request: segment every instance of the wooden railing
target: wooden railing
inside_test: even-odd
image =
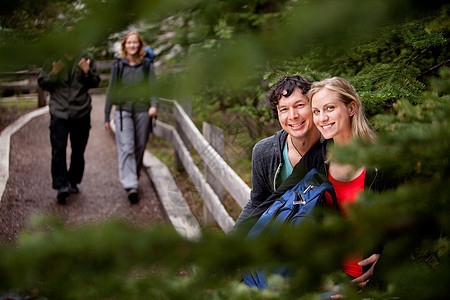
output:
[[[14,94],[19,93],[25,92],[30,93],[38,93],[38,107],[42,107],[46,105],[46,96],[47,92],[43,91],[39,86],[37,80],[41,70],[41,68],[31,68],[27,70],[23,70],[12,72],[0,72],[0,92],[9,91],[13,92]],[[100,70],[105,69],[109,70],[111,67],[115,60],[107,60],[103,61],[96,61],[97,69]],[[100,74],[101,80],[109,80],[109,73]]]
[[[3,82],[0,82],[0,91],[2,92],[7,90],[15,93],[19,92],[38,93],[38,107],[44,107],[46,104],[46,99],[45,92],[38,86],[37,79],[41,69],[34,68],[34,69],[25,70],[14,72],[0,72],[0,78]],[[3,81],[6,79],[8,81]]]
[[[154,134],[171,142],[174,146],[178,158],[193,182],[203,201],[204,205],[221,228],[226,232],[230,230],[234,224],[234,220],[229,215],[219,197],[198,167],[194,162],[189,151],[190,145],[194,148],[205,164],[208,168],[209,172],[214,178],[214,182],[219,182],[242,209],[249,199],[250,189],[246,183],[242,180],[211,145],[197,128],[180,104],[176,100],[160,99],[160,110],[170,113],[175,118],[175,127],[159,121],[158,120],[154,129]]]

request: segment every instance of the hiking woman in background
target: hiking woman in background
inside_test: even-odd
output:
[[[152,118],[157,115],[158,99],[155,92],[155,87],[156,80],[153,65],[144,48],[144,42],[136,31],[127,34],[121,43],[121,52],[119,58],[113,65],[111,69],[111,76],[105,106],[105,128],[110,132],[110,114],[112,105],[115,105],[114,120],[116,127],[115,133],[118,155],[119,178],[123,188],[127,191],[128,199],[133,203],[138,202],[138,183],[139,173],[142,167],[143,157],[149,134],[151,130]]]
[[[358,138],[367,143],[375,143],[377,139],[375,132],[370,128],[364,114],[362,104],[353,86],[347,80],[337,77],[333,77],[312,84],[311,90],[307,94],[311,102],[314,123],[326,140],[325,144],[345,145],[350,143],[354,138]],[[327,175],[334,187],[340,209],[344,216],[350,212],[348,208],[357,198],[359,193],[370,188],[380,192],[383,188],[379,179],[378,170],[369,170],[364,165],[356,168],[348,164],[344,164],[331,160],[328,166]],[[373,274],[373,270],[379,258],[380,254],[372,254],[363,260],[363,251],[345,260],[342,265],[342,270],[353,278],[352,282],[362,287],[366,286]],[[328,149],[327,156],[329,160],[332,154]]]

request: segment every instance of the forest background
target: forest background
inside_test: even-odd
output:
[[[251,244],[237,237],[208,232],[198,241],[185,241],[168,228],[135,229],[114,221],[100,226],[73,229],[46,218],[35,221],[33,233],[24,233],[17,245],[3,245],[1,260],[1,292],[35,290],[35,294],[47,298],[88,299],[121,298],[201,299],[310,298],[319,296],[325,286],[344,285],[347,298],[376,297],[446,299],[450,294],[446,279],[450,271],[448,236],[449,224],[449,130],[449,5],[442,1],[385,1],[328,0],[306,1],[291,0],[169,1],[130,1],[114,0],[94,1],[8,0],[0,8],[1,35],[0,66],[5,71],[25,69],[42,65],[44,59],[66,47],[90,50],[99,59],[112,59],[112,46],[130,29],[137,28],[156,53],[160,97],[177,100],[190,110],[196,124],[206,121],[225,129],[226,136],[239,150],[235,150],[233,168],[250,171],[249,161],[253,144],[278,129],[265,103],[265,92],[283,75],[300,74],[316,80],[337,75],[348,79],[358,91],[371,122],[380,134],[379,144],[369,147],[355,143],[339,152],[338,158],[381,168],[394,180],[403,182],[396,190],[377,195],[365,194],[350,219],[329,218],[319,226],[270,240],[259,240]],[[384,241],[383,265],[377,266],[386,284],[383,288],[359,294],[336,273],[336,263],[349,248],[376,245]],[[292,261],[296,271],[287,284],[274,276],[273,288],[261,293],[238,284],[242,270],[261,265],[269,267]],[[66,20],[75,21],[77,25],[70,39],[62,34]],[[94,243],[100,235],[102,243]],[[358,227],[357,233],[348,229]]]

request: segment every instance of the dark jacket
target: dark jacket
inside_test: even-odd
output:
[[[233,230],[245,235],[256,221],[270,206],[276,199],[280,197],[287,191],[291,189],[313,168],[317,169],[323,174],[328,177],[327,147],[334,141],[330,140],[325,140],[314,145],[311,148],[294,168],[290,176],[284,181],[278,185],[274,184],[282,179],[278,176],[282,166],[282,149],[287,136],[286,132],[282,130],[278,132],[274,135],[257,143],[254,148],[252,163],[252,183],[253,185],[249,201],[241,213],[237,220]],[[376,192],[380,192],[388,188],[388,184],[384,179],[381,172],[377,169],[367,169],[364,185],[366,190],[371,190]]]
[[[375,168],[367,168],[364,183],[364,191],[370,191],[378,193],[382,192],[382,191],[395,188],[396,184],[386,178],[383,173],[379,169]],[[326,159],[327,148],[333,143],[333,140],[325,140],[322,144],[322,152],[324,159],[325,157],[324,163],[320,171],[328,177],[328,163]],[[382,243],[371,249],[364,249],[363,258],[367,258],[371,255],[375,253],[380,254],[383,252],[384,245]],[[377,275],[375,271],[366,288],[379,288],[384,285],[384,284]],[[363,267],[363,275],[372,266],[368,265],[370,266]],[[376,263],[380,265],[380,262]]]
[[[98,86],[100,79],[93,56],[89,54],[84,54],[76,57],[71,61],[64,58],[62,60],[65,66],[55,77],[51,72],[52,68],[52,62],[59,60],[59,58],[50,60],[45,64],[38,78],[38,83],[40,87],[50,93],[50,100],[49,105],[51,114],[59,118],[68,119],[77,119],[85,116],[91,112],[91,98],[88,92],[89,88],[94,88]],[[86,74],[78,67],[78,63],[82,57],[90,60],[90,71]]]
[[[381,192],[387,189],[393,188],[392,184],[384,177],[382,172],[376,168],[371,169],[366,169],[366,174],[364,184],[364,190],[366,191]],[[328,177],[328,163],[326,159],[327,152],[327,148],[333,143],[333,140],[326,140],[322,142],[322,151],[323,163],[318,170],[323,174]]]
[[[144,57],[144,59],[138,64],[131,66],[126,58],[122,58],[117,60],[111,68],[111,75],[105,105],[105,122],[109,122],[112,105],[118,105],[122,111],[135,112],[145,112],[151,107],[158,107],[158,99],[156,95],[156,79],[153,64],[148,57]]]
[[[272,194],[279,195],[282,186],[281,193],[286,190],[283,187],[287,185],[282,181],[280,174],[283,163],[283,149],[287,136],[287,132],[280,130],[273,135],[260,141],[254,146],[252,154],[252,189],[250,194],[250,198],[240,215],[236,221],[235,227],[239,227],[241,223],[250,218],[261,215],[270,205],[268,201]],[[319,141],[306,153],[303,156],[299,163],[294,168],[297,174],[306,170],[302,177],[312,168],[318,168],[323,164],[322,149]],[[291,178],[292,174],[287,180]]]
[[[232,232],[246,235],[261,215],[279,198],[287,191],[293,188],[312,168],[316,168],[328,178],[328,172],[327,149],[333,141],[331,140],[325,140],[315,144],[303,157],[301,161],[294,167],[290,176],[284,181],[268,196],[261,201],[251,198],[236,222]],[[368,190],[376,192],[380,192],[395,187],[392,183],[386,180],[383,176],[382,172],[376,169],[367,169],[364,184],[364,191]],[[269,146],[276,147],[280,142],[285,141],[287,134],[281,130],[281,135],[276,140],[275,138],[280,132],[265,140],[261,141],[261,147],[255,147],[256,152],[254,155],[265,157],[262,161],[278,161],[276,156],[272,151],[274,150]],[[371,287],[380,287],[382,283],[375,273],[369,282]],[[365,251],[364,259],[374,253],[382,253],[383,245],[379,245],[377,248],[370,251]],[[255,207],[250,208],[250,204],[253,199],[253,204],[260,203]],[[363,268],[363,273],[367,271],[370,266]],[[272,166],[272,170],[274,169],[272,164],[266,164],[266,166]],[[272,160],[269,159],[270,153],[272,153]],[[258,166],[264,166],[261,162]],[[247,209],[246,213],[243,217],[243,213]]]

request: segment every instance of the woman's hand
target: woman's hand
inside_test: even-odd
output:
[[[154,107],[150,107],[149,112],[148,110],[148,115],[151,117],[155,117],[157,114],[157,109]]]
[[[359,262],[358,261],[358,265],[363,267],[371,265],[371,266],[368,271],[367,271],[360,276],[352,280],[352,283],[357,284],[360,288],[364,287],[368,283],[371,278],[373,274],[374,268],[380,256],[380,254],[374,254],[369,257]]]
[[[113,131],[111,129],[111,127],[110,122],[105,122],[104,125],[105,129],[109,132]]]

